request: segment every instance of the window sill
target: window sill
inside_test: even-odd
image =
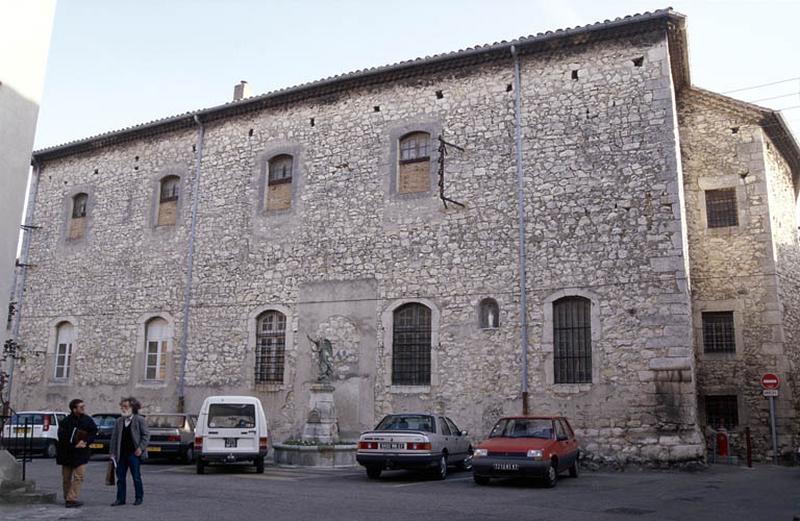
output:
[[[137,383],[134,387],[138,388],[159,389],[167,387],[167,383],[166,380],[145,380]]]
[[[592,383],[553,383],[552,386],[553,391],[558,394],[579,394],[579,393],[591,391],[592,387]]]
[[[70,386],[71,384],[69,380],[70,379],[51,379],[47,382],[47,386],[54,387],[63,387]]]
[[[426,394],[431,392],[431,385],[394,385],[394,384],[390,386],[389,392],[393,394]]]
[[[481,327],[480,330],[484,332],[494,332],[499,330],[501,328],[498,326],[496,327]]]
[[[257,383],[253,385],[256,392],[280,392],[286,390],[284,383]]]

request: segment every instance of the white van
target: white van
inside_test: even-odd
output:
[[[203,474],[208,463],[231,463],[251,460],[255,464],[257,473],[264,473],[264,461],[268,448],[268,432],[267,419],[259,398],[247,396],[212,396],[205,399],[196,424],[194,448],[198,474]]]
[[[26,451],[38,452],[47,458],[54,458],[56,454],[56,448],[58,440],[58,426],[70,413],[54,411],[22,411],[14,413],[4,427],[0,438],[0,446],[16,454]]]

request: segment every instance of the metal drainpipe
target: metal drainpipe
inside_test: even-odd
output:
[[[178,391],[178,412],[185,412],[185,378],[188,349],[189,313],[192,290],[194,247],[196,231],[200,180],[205,128],[196,113],[193,118],[198,127],[198,132],[196,154],[195,174],[192,187],[192,201],[190,231],[187,256],[187,272],[184,293],[182,328],[181,341],[181,352]]]
[[[25,216],[25,228],[23,228],[23,241],[20,258],[20,272],[14,289],[15,293],[16,310],[13,322],[10,340],[16,343],[18,339],[22,313],[24,296],[24,289],[27,271],[31,238],[33,217],[37,199],[41,166],[39,162],[34,158],[32,160],[33,170],[29,190],[29,196]],[[10,357],[8,379],[6,389],[6,400],[9,405],[12,397],[12,388],[15,363],[15,357]]]
[[[510,49],[513,61],[514,70],[515,114],[515,141],[516,163],[519,227],[519,280],[520,302],[520,348],[522,371],[521,379],[522,401],[522,414],[527,415],[529,410],[528,397],[528,332],[526,286],[526,257],[525,238],[526,222],[524,200],[524,186],[523,165],[521,145],[521,83],[520,68],[516,48],[512,45]]]

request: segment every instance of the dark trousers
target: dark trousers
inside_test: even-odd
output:
[[[126,500],[126,475],[129,468],[133,480],[135,493],[135,499],[139,500],[143,499],[143,487],[140,468],[141,462],[141,458],[133,454],[121,456],[117,464],[116,474],[117,482],[117,501],[124,504]]]

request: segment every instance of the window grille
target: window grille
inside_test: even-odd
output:
[[[723,227],[738,226],[738,216],[736,194],[736,188],[725,188],[727,189],[709,190],[705,192],[706,201],[707,221],[709,228],[718,228]]]
[[[590,383],[592,379],[591,312],[591,303],[588,299],[581,297],[566,297],[553,302],[554,352],[554,369],[555,383]]]
[[[491,298],[484,298],[480,304],[480,326],[482,329],[499,328],[499,307],[496,301]]]
[[[421,161],[428,161],[430,158],[429,154],[430,142],[430,134],[423,132],[416,132],[406,136],[400,140],[400,164]]]
[[[715,429],[723,426],[730,431],[738,426],[738,403],[737,396],[733,395],[723,395],[719,396],[706,396],[705,399],[707,425]]]
[[[176,176],[167,176],[161,180],[160,202],[176,201],[179,197],[179,186],[180,178]]]
[[[285,356],[285,343],[286,315],[274,310],[265,312],[258,317],[257,322],[255,370],[255,383],[282,383],[283,379]]]
[[[86,216],[87,204],[88,199],[88,195],[84,193],[80,193],[73,197],[73,201],[72,218],[81,218]]]
[[[269,161],[269,175],[268,184],[273,185],[285,183],[290,183],[292,180],[293,157],[289,155],[280,155],[273,158]]]
[[[723,311],[721,312],[703,312],[702,315],[703,340],[704,352],[709,353],[714,353],[735,352],[735,341],[734,316],[732,311]]]
[[[419,303],[410,303],[397,308],[393,314],[392,376],[392,385],[429,385],[431,374],[431,312],[429,308]]]

